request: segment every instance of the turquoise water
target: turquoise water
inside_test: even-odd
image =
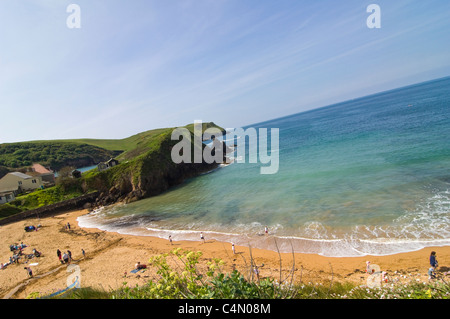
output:
[[[250,126],[256,128],[279,128],[279,162],[279,172],[272,175],[260,175],[260,163],[233,163],[191,180],[164,194],[127,205],[101,209],[79,219],[82,226],[94,226],[106,230],[130,234],[156,236],[167,238],[170,234],[174,240],[199,240],[201,230],[207,239],[215,239],[242,245],[290,252],[293,248],[296,252],[316,253],[328,256],[382,255],[415,250],[425,247],[450,244],[450,77],[361,98]],[[269,236],[264,235],[264,226],[269,226]]]

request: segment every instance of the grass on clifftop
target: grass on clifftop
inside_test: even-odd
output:
[[[174,128],[161,128],[144,132],[122,139],[87,139],[67,140],[76,143],[84,143],[112,151],[119,151],[123,152],[116,158],[119,160],[129,160],[152,150],[155,145],[155,140],[163,134],[167,134],[172,132]],[[202,131],[214,127],[223,131],[223,129],[212,122],[207,123],[202,123]],[[194,132],[194,124],[183,126],[192,132]]]

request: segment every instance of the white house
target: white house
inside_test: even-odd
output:
[[[4,192],[0,192],[0,204],[4,204],[12,201],[15,200],[15,193],[11,191],[8,191]]]
[[[5,175],[0,181],[0,192],[9,192],[14,191],[12,192],[20,191],[18,192],[34,190],[43,187],[42,176],[31,176],[23,173],[17,172],[13,172]]]
[[[110,168],[115,166],[119,164],[119,161],[115,159],[111,159],[106,162],[102,162],[97,165],[99,171],[103,171]]]

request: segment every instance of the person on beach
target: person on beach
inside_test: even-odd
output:
[[[60,262],[63,263],[62,258],[62,254],[60,250],[58,248],[57,250],[57,255]]]
[[[428,270],[428,278],[429,280],[434,279],[436,278],[436,274],[434,268],[432,267],[431,266]]]
[[[172,238],[170,234],[169,236],[169,240],[171,245],[172,245]]]
[[[41,252],[40,252],[35,249],[33,249],[33,252],[34,256],[39,257],[41,256]]]
[[[256,276],[258,281],[260,280],[259,271],[258,265],[257,267],[255,264],[254,271],[254,272]]]
[[[268,228],[269,227],[265,226],[265,234],[268,235]]]
[[[434,251],[432,251],[430,255],[430,259],[429,257],[431,267],[434,269],[436,269],[438,266],[438,262],[436,258],[436,252]]]
[[[232,244],[232,248],[233,254],[237,253],[235,251],[235,246],[233,242]]]
[[[204,244],[205,242],[205,241],[202,231],[200,234],[200,238],[203,242]]]
[[[69,263],[69,256],[65,251],[62,257],[64,262],[62,263],[67,263],[65,264]]]
[[[67,251],[69,257],[69,261],[72,261],[72,254],[70,250]]]
[[[85,255],[85,253],[84,249],[80,249],[82,250],[82,251],[83,258],[87,257]]]
[[[137,262],[135,266],[135,269],[146,269],[147,267],[146,265],[142,264],[139,263],[141,262]]]
[[[431,267],[428,270],[428,278],[429,280],[437,278],[436,277],[435,269],[436,269],[438,265],[438,263],[436,257],[436,252],[434,251],[432,251],[429,258],[429,262]]]
[[[33,276],[32,271],[30,267],[24,267],[25,270],[27,270],[28,276],[31,277]]]

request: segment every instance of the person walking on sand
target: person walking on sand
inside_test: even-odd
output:
[[[172,245],[172,238],[170,234],[169,236],[169,240],[171,245]]]
[[[235,251],[235,246],[233,242],[232,244],[232,248],[233,254],[237,253]]]
[[[63,263],[61,259],[62,258],[62,254],[60,250],[58,248],[57,251],[57,255],[60,262]]]
[[[438,263],[436,257],[436,252],[434,251],[432,251],[429,258],[429,263],[431,267],[428,270],[428,279],[430,280],[436,278],[435,270],[438,266]]]
[[[84,249],[81,249],[82,251],[83,258],[85,258],[85,253]]]
[[[33,276],[32,271],[30,267],[24,267],[25,270],[27,270],[28,276],[31,277]]]
[[[430,259],[429,257],[431,267],[434,269],[436,269],[438,266],[438,262],[436,258],[436,252],[434,251],[432,251],[430,255]]]
[[[260,280],[260,275],[258,266],[255,265],[254,270],[254,272],[256,276],[258,281]]]
[[[268,228],[269,227],[265,226],[265,234],[268,235]]]
[[[65,263],[69,263],[69,255],[65,252],[62,257],[64,262]]]
[[[204,244],[205,242],[205,241],[202,231],[200,234],[200,238],[203,242]]]

